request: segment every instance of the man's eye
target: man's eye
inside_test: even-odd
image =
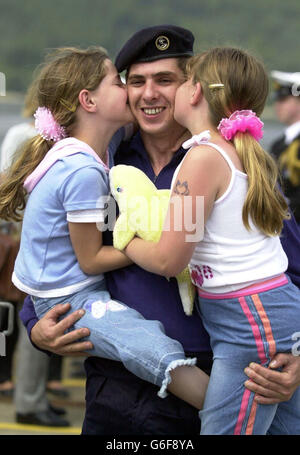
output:
[[[141,81],[131,81],[130,80],[129,85],[134,86],[140,86],[144,83]]]

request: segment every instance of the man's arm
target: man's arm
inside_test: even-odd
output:
[[[60,321],[59,318],[70,310],[70,304],[61,304],[54,307],[44,316],[39,320],[36,315],[33,302],[30,297],[26,297],[23,307],[20,313],[20,317],[27,330],[29,338],[36,348],[59,355],[76,356],[87,356],[86,351],[93,347],[91,342],[87,341],[77,341],[82,338],[88,336],[90,332],[87,328],[82,328],[74,330],[68,333],[64,332],[83,316],[85,310],[77,310]]]

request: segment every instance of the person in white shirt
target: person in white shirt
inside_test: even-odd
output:
[[[279,71],[272,71],[274,108],[277,118],[282,124],[287,125],[283,135],[276,139],[271,146],[270,151],[277,161],[281,172],[282,182],[284,194],[288,198],[289,204],[295,216],[297,222],[300,227],[300,95],[300,72],[296,73],[290,73]]]
[[[7,132],[2,144],[1,149],[1,156],[0,173],[6,170],[10,165],[13,160],[13,156],[15,152],[22,143],[36,135],[36,131],[32,123],[23,121],[23,122],[18,124],[11,127]]]
[[[24,108],[22,114],[24,121],[15,125],[11,126],[7,131],[4,137],[3,141],[1,145],[0,158],[0,173],[4,172],[11,164],[13,160],[14,155],[22,144],[27,140],[30,139],[36,135],[36,131],[34,127],[34,118],[33,116],[37,106],[36,107],[35,101],[31,93],[31,86],[27,91],[24,103]]]

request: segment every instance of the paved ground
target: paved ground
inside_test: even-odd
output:
[[[29,425],[17,424],[15,421],[15,408],[13,399],[0,397],[0,435],[79,435],[81,432],[81,427],[84,416],[85,403],[84,399],[85,393],[85,379],[71,379],[66,373],[63,382],[63,383],[70,393],[70,397],[62,399],[54,398],[52,394],[48,395],[50,402],[56,406],[65,408],[67,412],[66,416],[67,420],[71,423],[71,427],[61,428],[55,428]],[[65,367],[63,371],[68,372],[68,367],[72,359],[64,358]]]

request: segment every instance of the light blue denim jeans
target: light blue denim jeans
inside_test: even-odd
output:
[[[267,366],[276,352],[292,352],[295,356],[300,354],[300,290],[285,277],[286,284],[261,292],[241,293],[229,298],[216,298],[216,295],[205,296],[200,291],[198,307],[205,326],[209,334],[214,357],[212,370],[203,410],[199,414],[201,421],[201,434],[219,435],[250,434],[260,435],[269,434],[300,434],[300,386],[288,402],[271,405],[256,404],[254,400],[254,394],[244,387],[244,383],[248,378],[244,371],[251,361]]]
[[[71,309],[69,313],[83,308],[86,314],[69,329],[85,327],[90,328],[90,335],[87,339],[93,343],[94,348],[87,352],[92,355],[122,362],[127,369],[137,376],[160,387],[158,395],[163,398],[167,395],[166,389],[171,380],[170,371],[180,365],[192,365],[196,364],[196,359],[186,358],[182,345],[177,341],[166,336],[161,322],[145,319],[140,313],[120,302],[112,299],[106,289],[104,281],[87,287],[83,290],[68,296],[56,298],[46,298],[32,297],[38,318],[42,317],[54,306],[61,303],[71,303]]]

